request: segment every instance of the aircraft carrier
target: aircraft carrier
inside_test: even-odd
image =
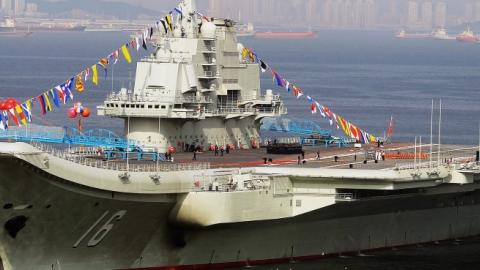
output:
[[[114,154],[116,150],[6,141],[0,142],[0,212],[0,256],[5,270],[49,269],[207,269],[248,266],[317,258],[472,236],[480,234],[480,170],[476,148],[445,146],[438,148],[438,156],[431,150],[426,160],[418,147],[407,145],[388,145],[381,150],[401,157],[403,152],[414,153],[410,164],[397,164],[395,160],[371,159],[371,151],[380,151],[373,145],[353,152],[349,149],[321,149],[321,157],[315,157],[316,149],[306,153],[305,162],[297,162],[297,155],[268,155],[260,147],[260,121],[266,117],[278,117],[287,113],[280,97],[260,88],[259,65],[245,62],[241,56],[242,45],[237,42],[234,22],[224,19],[202,20],[197,16],[194,1],[184,0],[180,5],[184,15],[175,22],[174,32],[156,34],[154,53],[138,62],[134,88],[112,93],[98,109],[100,115],[125,119],[125,135],[148,153],[168,153],[164,156],[152,154],[154,162],[134,151]],[[229,153],[216,154],[205,150],[215,145],[229,149]],[[173,148],[178,149],[173,160],[167,157]]]

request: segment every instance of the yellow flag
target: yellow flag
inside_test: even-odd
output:
[[[15,108],[16,111],[20,118],[23,125],[27,125],[27,121],[24,113],[23,110],[20,105],[17,105]]]
[[[96,85],[98,85],[99,81],[98,80],[98,76],[97,65],[95,64],[91,67],[92,73],[92,82]]]
[[[43,94],[45,101],[45,103],[47,111],[52,111],[52,107],[51,103],[49,99],[49,97],[47,93],[45,93]]]
[[[243,48],[242,51],[242,58],[245,59],[247,58],[249,54],[249,50],[247,48]]]
[[[83,92],[85,90],[85,86],[82,79],[82,75],[80,74],[76,76],[76,88],[79,92]]]
[[[171,15],[167,15],[165,18],[171,32],[173,29],[172,23],[172,19]]]
[[[347,130],[346,120],[345,122],[344,120],[341,116],[337,116],[338,122],[338,123],[340,126],[343,132],[347,135],[349,135],[348,131]]]
[[[27,108],[31,113],[31,103],[32,101],[31,100],[27,100],[26,103]]]
[[[131,56],[128,49],[126,45],[123,45],[121,48],[123,56],[124,56],[125,60],[129,63],[133,62],[132,61]]]

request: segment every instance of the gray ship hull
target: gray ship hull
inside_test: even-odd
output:
[[[176,202],[175,195],[138,196],[93,190],[49,175],[24,162],[9,156],[1,156],[0,161],[0,202],[4,208],[0,212],[0,221],[3,226],[0,236],[0,252],[5,269],[169,269],[170,265],[181,269],[194,269],[261,264],[300,259],[318,258],[323,256],[465,237],[480,234],[480,191],[463,191],[457,186],[446,186],[441,188],[459,190],[433,195],[423,194],[399,196],[395,198],[376,199],[346,203],[341,203],[292,218],[258,222],[248,222],[217,225],[204,228],[189,228],[169,223],[169,216]]]

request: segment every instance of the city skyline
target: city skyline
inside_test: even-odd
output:
[[[214,17],[221,17],[230,18],[241,23],[254,23],[257,27],[280,28],[305,28],[362,29],[393,29],[404,28],[418,30],[428,30],[441,27],[448,27],[480,21],[480,0],[246,0],[242,1],[232,0],[196,0],[199,11]],[[1,13],[5,16],[46,17],[55,18],[59,15],[66,19],[69,15],[73,18],[80,18],[74,14],[83,14],[79,17],[92,18],[102,18],[102,10],[86,10],[84,5],[73,5],[74,0],[63,0],[57,3],[67,3],[72,1],[71,10],[53,11],[49,8],[56,2],[41,0],[0,0]],[[156,11],[149,15],[141,14],[133,15],[139,18],[154,17],[155,12],[164,12],[179,2],[175,0],[142,0],[138,1],[130,0],[110,0],[98,2],[126,4]],[[124,14],[118,14],[117,18],[122,19]],[[108,18],[116,17],[110,14]]]
[[[30,3],[26,0],[0,0],[0,9],[6,17],[7,16],[16,16],[31,15],[37,12],[38,10],[38,5],[34,3]]]
[[[233,0],[208,0],[207,12],[213,16],[219,16],[232,18],[243,23],[251,22],[261,26],[276,25],[288,25],[292,27],[365,29],[384,28],[393,28],[404,27],[414,29],[422,29],[426,30],[434,28],[453,26],[465,23],[472,23],[480,20],[480,0],[406,0],[402,1],[394,0],[297,0],[285,1],[263,0],[248,0],[240,2]]]

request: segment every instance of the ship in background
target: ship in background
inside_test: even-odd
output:
[[[86,26],[82,25],[67,23],[67,24],[45,23],[41,23],[43,24],[29,24],[25,25],[25,24],[16,26],[18,27],[16,28],[23,31],[28,30],[30,30],[36,32],[73,32],[71,31],[77,32],[81,32],[85,31],[86,27]]]
[[[155,33],[153,40],[154,50],[137,63],[135,85],[110,94],[97,109],[100,116],[124,119],[125,138],[105,137],[110,146],[85,147],[86,137],[80,137],[82,147],[14,141],[36,133],[32,128],[1,132],[0,153],[0,256],[5,270],[65,269],[73,270],[134,269],[204,269],[251,266],[348,254],[360,254],[365,251],[480,235],[480,167],[472,149],[465,148],[458,153],[442,145],[448,153],[448,163],[438,154],[438,160],[416,160],[424,157],[418,149],[389,146],[392,154],[404,157],[399,151],[411,149],[408,155],[415,157],[414,163],[398,165],[371,159],[379,148],[363,150],[364,162],[355,162],[350,148],[333,154],[317,163],[313,157],[304,164],[297,164],[297,155],[275,156],[268,165],[265,150],[259,148],[261,119],[281,117],[287,113],[280,96],[260,87],[260,65],[242,59],[243,44],[238,43],[236,30],[231,20],[219,18],[204,22],[196,14],[195,0],[182,0],[179,8],[185,14],[175,20],[173,31]],[[211,151],[195,162],[196,155],[214,146],[242,151],[216,158]],[[173,147],[179,151],[174,161],[165,157]],[[268,146],[281,150],[286,145],[274,142]],[[103,142],[102,137],[94,136],[90,142]],[[63,134],[61,129],[46,134]],[[343,162],[350,155],[351,161]]]
[[[270,31],[266,32],[256,32],[255,34],[255,38],[266,39],[312,39],[317,37],[318,33],[314,31],[301,31],[297,32],[293,31],[279,31],[277,32]]]
[[[33,33],[29,30],[31,29],[22,30],[18,29],[15,19],[10,18],[6,18],[2,21],[0,21],[0,37],[18,37],[27,36],[31,34]]]
[[[0,32],[14,32],[16,29],[15,20],[10,18],[6,18],[2,21],[0,21]]]
[[[457,39],[453,36],[450,36],[445,28],[439,28],[432,31],[431,38],[438,40],[453,40]]]
[[[405,30],[403,29],[399,31],[398,31],[395,36],[396,38],[407,39],[423,39],[430,38],[432,34],[428,33],[409,33]]]
[[[16,29],[19,31],[45,32],[60,32],[81,31],[85,31],[86,27],[85,23],[68,20],[32,19],[33,18],[16,18]]]
[[[252,23],[249,23],[245,25],[240,25],[238,26],[237,37],[254,37],[256,33],[254,26]]]
[[[457,41],[462,42],[471,43],[475,43],[479,41],[478,35],[477,37],[470,28],[471,27],[467,27],[467,29],[458,35],[456,38]]]

